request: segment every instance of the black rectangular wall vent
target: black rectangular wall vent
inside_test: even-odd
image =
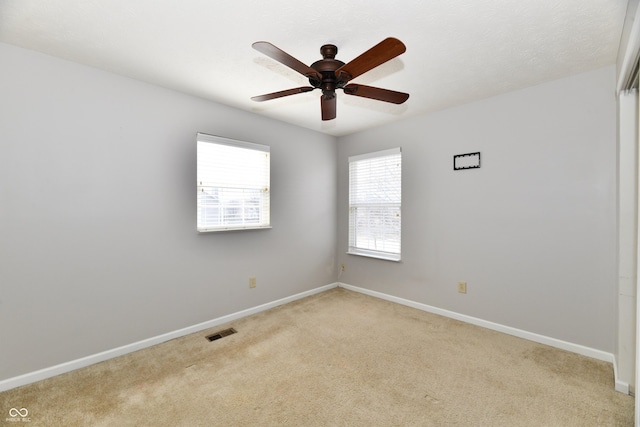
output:
[[[210,335],[206,337],[209,341],[214,341],[227,336],[230,335],[237,333],[236,329],[230,328],[218,332],[214,334]]]

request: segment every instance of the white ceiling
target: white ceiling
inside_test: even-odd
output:
[[[332,135],[343,135],[426,112],[431,112],[615,63],[628,0],[403,0],[325,0],[317,2],[286,0],[245,0],[225,1],[201,0],[0,0],[0,41],[42,52],[183,92]],[[410,93],[407,103],[397,105],[346,95],[338,91],[337,120],[321,122],[319,90],[260,103],[249,100],[251,96],[307,85],[304,77],[251,48],[253,41],[267,40],[308,65],[321,58],[319,46],[329,43],[338,45],[338,59],[346,63],[388,36],[399,38],[407,47],[406,53],[353,80],[359,83]]]

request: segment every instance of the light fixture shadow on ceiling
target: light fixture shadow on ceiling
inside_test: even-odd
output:
[[[253,61],[254,63],[291,81],[300,86],[308,84],[308,81],[306,81],[305,77],[296,72],[269,58],[263,57],[256,57]]]
[[[369,71],[362,75],[357,77],[352,83],[370,84],[403,70],[405,67],[404,62],[399,58],[395,58]]]
[[[379,102],[365,98],[339,94],[338,97],[338,101],[349,107],[356,107],[386,114],[397,115],[402,115],[408,108],[407,103],[411,101],[411,99],[402,104],[394,104],[386,102]]]

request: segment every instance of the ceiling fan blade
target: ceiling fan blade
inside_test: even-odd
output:
[[[406,46],[399,40],[395,38],[387,38],[351,61],[342,66],[335,71],[337,77],[344,81],[348,81],[386,62],[398,56],[406,51]]]
[[[253,48],[303,75],[307,77],[315,77],[321,80],[322,78],[320,74],[314,69],[308,66],[272,44],[264,41],[259,41],[252,44]]]
[[[328,95],[323,94],[321,97],[321,103],[322,119],[323,121],[335,119],[336,117],[336,97],[335,92]]]
[[[275,92],[258,96],[255,96],[251,98],[254,101],[260,102],[269,100],[300,93],[308,92],[314,90],[314,87],[309,86],[307,87],[302,87],[291,89]]]
[[[409,98],[409,94],[375,87],[358,84],[348,84],[343,89],[345,94],[358,96],[383,101],[398,104],[402,104]]]

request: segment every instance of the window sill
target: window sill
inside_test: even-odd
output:
[[[352,250],[347,252],[347,254],[366,257],[379,259],[388,261],[399,262],[402,260],[400,254],[381,253],[377,252],[362,250]]]
[[[273,228],[269,225],[270,226],[263,226],[241,227],[233,227],[221,228],[201,229],[196,230],[200,233],[222,232],[231,231],[239,231],[258,230],[269,229]]]

